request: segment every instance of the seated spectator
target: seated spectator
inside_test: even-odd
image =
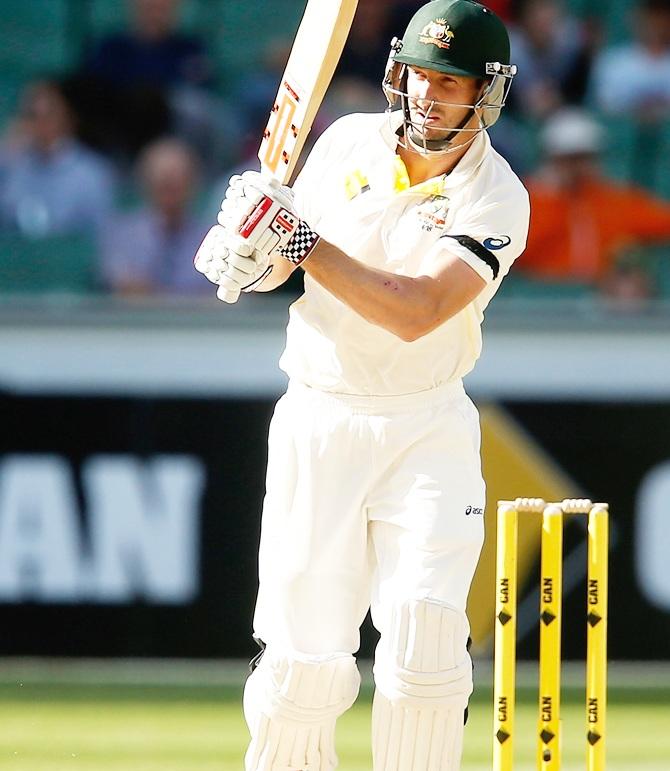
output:
[[[603,130],[588,114],[576,108],[565,108],[548,121],[542,135],[542,143],[546,159],[543,167],[526,182],[530,194],[531,220],[527,249],[514,267],[528,277],[545,281],[576,282],[597,286],[609,293],[628,292],[633,283],[643,292],[646,282],[642,275],[633,276],[632,272],[641,271],[640,265],[632,266],[625,261],[626,252],[634,246],[670,240],[670,202],[663,201],[638,188],[618,184],[604,177],[599,170],[598,157],[603,147]]]
[[[145,205],[139,210],[119,215],[110,220],[103,232],[101,244],[101,271],[103,282],[110,290],[124,294],[176,293],[207,292],[207,283],[193,268],[193,256],[208,229],[192,211],[198,180],[197,162],[193,153],[187,145],[177,139],[163,139],[149,145],[140,157],[138,174],[146,199]]]
[[[182,0],[129,0],[130,26],[101,40],[93,49],[84,64],[77,85],[93,122],[106,143],[132,159],[148,142],[168,133],[177,134],[204,153],[211,154],[223,112],[222,105],[209,89],[212,84],[212,68],[203,43],[198,37],[179,30],[179,14]]]
[[[655,122],[666,117],[670,110],[670,0],[642,0],[637,10],[635,22],[633,26],[635,36],[633,42],[613,46],[603,51],[594,64],[592,79],[592,91],[596,106],[604,112],[615,114],[627,114],[644,121]]]
[[[511,105],[522,117],[542,119],[564,104],[581,102],[586,91],[595,40],[593,27],[580,22],[568,13],[560,0],[524,0],[520,7],[517,23],[511,34],[511,60],[519,67],[511,93]]]
[[[75,134],[76,118],[60,83],[54,80],[43,80],[29,84],[22,96],[19,114],[13,133],[13,147],[8,147],[1,162],[3,168],[0,174],[0,221],[3,227],[34,237],[70,233],[90,233],[96,230],[108,216],[112,206],[114,191],[114,175],[105,161],[78,141]]]

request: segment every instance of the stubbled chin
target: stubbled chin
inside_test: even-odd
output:
[[[422,129],[420,124],[414,124],[413,129],[417,135],[425,137],[426,140],[437,140],[446,139],[450,132],[448,129],[442,128],[430,128],[429,126],[424,129]]]

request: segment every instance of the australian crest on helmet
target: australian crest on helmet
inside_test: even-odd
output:
[[[442,18],[437,18],[424,26],[419,35],[419,40],[421,43],[434,45],[440,48],[447,49],[450,47],[451,41],[454,37],[454,33],[446,19]]]

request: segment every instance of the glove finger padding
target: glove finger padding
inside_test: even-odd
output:
[[[268,255],[254,248],[240,236],[232,236],[227,240],[230,247],[228,262],[228,268],[226,275],[233,278],[241,284],[243,291],[253,291],[271,272]]]
[[[220,210],[217,216],[218,223],[223,227],[231,231],[235,231],[253,209],[255,202],[246,199],[244,190],[245,184],[241,175],[235,175],[230,178],[224,197],[221,203]]]
[[[268,261],[267,259],[263,259],[264,255],[257,253],[259,259],[255,259],[251,257],[242,256],[234,252],[230,252],[227,261],[228,268],[233,267],[243,273],[249,275],[253,275],[258,273],[259,269],[265,269]]]
[[[247,197],[251,200],[261,200],[253,191],[259,192],[271,198],[289,211],[293,210],[294,192],[290,187],[282,185],[276,179],[264,175],[256,171],[249,170],[240,175],[234,175],[230,178],[221,207],[223,210],[225,202],[238,201],[242,196]]]
[[[228,248],[225,243],[228,236],[225,230],[220,225],[215,225],[208,232],[203,240],[194,257],[194,266],[197,271],[203,274],[211,281],[216,283],[220,273],[225,272],[227,265]]]
[[[235,205],[240,199],[244,197],[244,190],[243,186],[238,188],[227,188],[224,197],[221,202],[220,208],[223,209],[227,206]]]
[[[250,243],[239,235],[226,233],[227,256],[225,270],[221,272],[216,283],[230,288],[230,281],[242,291],[251,291],[263,281],[271,271],[268,255],[255,249]]]
[[[226,245],[229,251],[234,253],[242,257],[249,257],[253,256],[257,260],[257,256],[254,254],[255,250],[253,245],[247,240],[238,234],[236,233],[228,233],[226,236]]]
[[[260,191],[263,195],[272,199],[281,206],[289,211],[293,211],[294,203],[294,195],[293,191],[290,187],[281,185],[275,178],[269,177],[254,171],[245,171],[241,177],[245,195],[251,199],[250,191],[255,190]]]
[[[247,216],[252,212],[254,208],[262,198],[263,194],[257,190],[249,189],[249,196],[246,195],[245,187],[240,176],[240,185],[235,188],[228,188],[226,195],[221,204],[220,211],[217,217],[217,221],[224,227],[232,232],[238,229]]]
[[[215,225],[206,234],[198,248],[194,256],[194,267],[201,273],[206,271],[208,265],[211,260],[213,251],[213,247],[217,239],[217,230],[220,230],[219,226]]]
[[[241,175],[237,174],[232,176],[229,180],[225,195],[225,199],[231,199],[233,200],[243,195],[244,181]]]
[[[255,280],[254,275],[243,271],[233,266],[229,265],[224,275],[219,280],[219,285],[224,286],[224,280],[226,284],[231,281],[238,285],[241,290],[247,285]]]
[[[220,210],[217,216],[217,223],[231,233],[236,231],[246,219],[254,208],[244,197],[234,201],[224,201]]]
[[[226,286],[222,285],[217,289],[217,298],[222,301],[231,304],[235,303],[239,298],[241,290],[237,285],[232,290]]]

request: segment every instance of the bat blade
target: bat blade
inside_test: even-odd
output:
[[[262,170],[284,183],[288,182],[294,169],[339,60],[353,20],[358,0],[309,0],[296,36],[263,137],[258,155]]]

